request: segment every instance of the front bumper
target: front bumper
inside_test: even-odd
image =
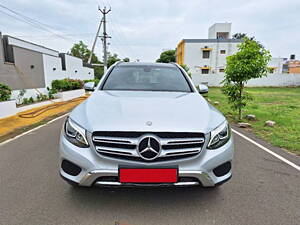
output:
[[[234,150],[232,138],[223,146],[215,150],[208,150],[204,148],[198,155],[189,158],[156,162],[133,162],[135,161],[116,159],[98,155],[93,147],[87,148],[80,148],[75,146],[71,143],[61,134],[60,145],[60,157],[59,161],[60,165],[60,173],[63,178],[73,183],[76,183],[81,186],[163,186],[188,186],[201,185],[205,187],[211,187],[224,182],[230,179],[232,175],[231,169],[225,174],[217,177],[213,170],[217,167],[227,162],[232,162]],[[112,181],[102,180],[100,179],[104,177],[118,177],[118,173],[119,165],[125,165],[135,167],[160,167],[177,166],[179,182],[172,184],[158,183],[160,184],[141,184],[137,183],[125,184],[120,183],[116,180]],[[81,168],[80,174],[74,176],[67,173],[61,168],[63,159],[73,163]],[[179,178],[192,178],[192,180],[184,181]]]

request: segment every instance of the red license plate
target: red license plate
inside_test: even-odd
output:
[[[177,172],[177,168],[120,168],[119,171],[119,179],[121,183],[176,183],[177,181],[178,174]]]

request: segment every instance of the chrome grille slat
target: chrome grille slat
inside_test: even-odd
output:
[[[196,144],[202,144],[203,142],[198,141],[194,141],[192,142],[183,142],[171,143],[165,144],[168,146],[177,145],[181,145]]]
[[[149,135],[154,135],[159,139],[161,146],[161,152],[158,158],[153,160],[161,161],[164,160],[168,160],[173,158],[176,159],[194,156],[200,153],[202,149],[203,145],[205,141],[204,134],[199,133],[175,132],[115,132],[94,132],[92,139],[97,152],[102,155],[114,158],[130,160],[134,160],[143,161],[140,157],[137,151],[138,144],[142,137]]]
[[[168,157],[173,156],[171,157],[183,156],[190,155],[194,155],[199,153],[199,151],[195,151],[191,152],[186,152],[178,153],[174,154],[176,153],[172,154],[174,153],[170,154],[169,154],[165,156],[161,156],[164,157]]]
[[[169,156],[171,155],[186,154],[193,154],[198,153],[202,150],[198,148],[184,148],[186,149],[181,150],[183,149],[176,149],[169,151],[171,150],[169,150],[162,152],[161,157]]]
[[[115,152],[115,154],[124,154],[134,156],[138,156],[138,155],[135,150],[136,149],[130,149],[118,148],[108,147],[96,146],[96,151],[100,153],[104,151],[112,153],[113,152]]]
[[[119,144],[117,143],[131,144],[131,142],[129,141],[113,140],[101,139],[97,139],[93,141],[99,142],[112,143],[116,143]]]
[[[98,141],[102,142],[104,140],[107,142],[112,142],[110,143],[116,142],[120,143],[122,142],[126,143],[125,142],[129,144],[137,144],[138,142],[138,138],[133,138],[117,137],[100,136],[93,136],[93,141],[96,142],[100,142]]]
[[[198,141],[194,140],[196,141],[183,141],[179,142],[179,141],[174,142],[172,141],[173,142],[168,142],[167,145],[176,145],[191,144],[201,144],[205,141]]]
[[[113,151],[108,150],[104,149],[98,149],[97,152],[102,153],[106,153],[118,155],[130,156],[134,156],[132,154],[127,152]]]
[[[196,142],[199,143],[204,143],[204,138],[179,138],[181,139],[175,138],[177,139],[162,139],[162,145],[165,145],[170,144],[168,145],[175,144],[187,144]]]

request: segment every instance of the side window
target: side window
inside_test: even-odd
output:
[[[210,51],[206,50],[203,50],[203,58],[209,58],[210,56]]]
[[[209,74],[209,69],[203,69],[201,70],[202,74]]]

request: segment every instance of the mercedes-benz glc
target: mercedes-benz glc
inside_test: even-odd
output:
[[[60,175],[71,184],[83,186],[185,186],[200,185],[206,187],[214,187],[230,179],[232,172],[231,168],[234,149],[229,124],[221,113],[206,101],[202,94],[209,90],[203,84],[196,88],[185,71],[178,64],[146,63],[131,63],[119,62],[110,67],[95,89],[92,83],[86,83],[85,89],[93,92],[90,97],[74,109],[67,118],[64,123],[60,139]]]

